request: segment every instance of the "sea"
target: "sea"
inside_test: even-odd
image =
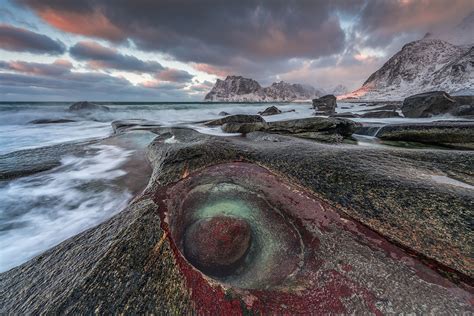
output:
[[[146,135],[137,146],[122,145],[127,142],[92,143],[80,154],[70,153],[60,157],[60,165],[50,170],[9,180],[0,180],[0,273],[13,268],[40,254],[61,242],[112,217],[125,207],[137,192],[122,179],[135,176],[127,165],[135,156],[143,156],[144,149],[154,136]],[[136,103],[114,102],[97,102],[109,107],[110,111],[84,114],[68,111],[71,102],[0,102],[0,164],[9,163],[7,157],[18,151],[22,155],[33,149],[48,146],[92,141],[107,138],[113,134],[111,124],[114,120],[129,119],[144,119],[153,121],[163,126],[185,126],[207,134],[224,135],[219,127],[207,127],[201,122],[221,117],[221,112],[232,114],[256,114],[271,105],[276,105],[284,113],[264,118],[271,121],[311,117],[315,114],[310,103],[178,103],[156,102]],[[361,103],[338,103],[338,112],[361,112],[369,108]],[[388,119],[366,119],[362,121],[387,123],[413,121],[429,121],[433,119],[409,119],[392,118]],[[67,119],[75,122],[46,124],[31,124],[38,119]],[[366,137],[359,140],[360,145],[373,146],[377,144]]]

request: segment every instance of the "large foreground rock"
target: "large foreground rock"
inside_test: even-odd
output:
[[[451,113],[456,114],[456,109],[460,106],[470,102],[472,103],[472,98],[468,96],[464,97],[452,97],[444,91],[434,91],[414,95],[407,98],[404,101],[401,109],[405,117],[414,118],[430,117],[433,116]]]
[[[232,115],[226,116],[222,118],[206,122],[205,125],[210,126],[217,126],[222,125],[228,123],[246,123],[265,122],[265,120],[259,115],[235,114],[237,115]]]
[[[375,136],[381,139],[387,140],[419,142],[451,146],[460,146],[470,148],[470,147],[474,148],[474,122],[458,122],[454,121],[448,122],[439,121],[441,122],[421,123],[389,124],[391,125],[382,126]]]
[[[337,106],[336,97],[333,95],[326,95],[317,99],[313,99],[312,102],[313,107],[316,111],[317,114],[321,114],[328,115],[334,114]]]
[[[364,113],[365,114],[360,115],[360,117],[365,118],[399,118],[401,117],[397,111],[393,111],[381,110],[380,111],[376,111]]]
[[[359,124],[347,119],[333,118],[312,117],[310,118],[298,119],[282,121],[268,122],[264,123],[259,122],[255,123],[227,123],[222,126],[222,130],[229,133],[244,133],[244,134],[257,131],[264,131],[268,133],[277,134],[290,135],[302,138],[307,138],[324,141],[335,142],[341,141],[342,138],[351,136]]]
[[[70,111],[79,112],[99,111],[108,111],[110,110],[107,106],[95,104],[87,101],[83,101],[81,102],[77,102],[71,105],[69,108]]]
[[[474,312],[472,305],[472,226],[474,195],[474,151],[412,150],[324,144],[290,137],[258,132],[242,137],[220,137],[200,134],[188,129],[166,129],[166,133],[150,144],[148,156],[153,166],[153,175],[146,190],[124,210],[109,220],[66,241],[24,264],[0,275],[0,314],[168,314],[392,314],[469,314]],[[247,260],[229,277],[217,277],[201,272],[187,260],[183,250],[184,224],[193,222],[195,213],[207,218],[222,211],[243,219],[259,237],[251,240]]]

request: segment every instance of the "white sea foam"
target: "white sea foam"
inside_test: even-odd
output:
[[[7,270],[27,260],[64,240],[101,222],[115,214],[123,208],[131,198],[131,193],[125,188],[120,187],[113,181],[126,174],[120,167],[132,152],[115,146],[102,145],[89,147],[90,151],[85,157],[69,156],[64,157],[60,166],[48,172],[22,178],[5,183],[0,186],[0,260],[0,272]]]

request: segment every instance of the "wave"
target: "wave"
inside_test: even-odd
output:
[[[5,271],[24,262],[48,249],[64,240],[100,223],[114,215],[126,206],[132,195],[128,189],[118,185],[118,180],[127,174],[121,167],[133,151],[110,145],[95,145],[88,147],[88,153],[84,157],[72,156],[65,156],[61,161],[61,166],[47,172],[26,177],[0,184],[0,245],[0,272]]]

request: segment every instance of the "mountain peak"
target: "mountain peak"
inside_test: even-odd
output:
[[[299,84],[291,84],[284,81],[274,82],[268,87],[262,88],[258,82],[252,79],[240,76],[228,75],[225,80],[218,79],[216,83],[209,93],[206,95],[204,100],[209,101],[240,102],[261,102],[307,100],[317,97],[321,95],[321,92],[310,86],[306,86]]]
[[[474,73],[472,63],[473,61],[471,47],[465,47],[454,45],[443,40],[426,37],[426,38],[406,44],[379,69],[366,80],[361,88],[344,97],[351,97],[400,99],[413,94],[433,90],[443,90],[449,93],[454,93],[474,86]]]

